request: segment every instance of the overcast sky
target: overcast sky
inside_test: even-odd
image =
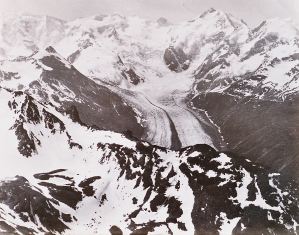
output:
[[[245,20],[252,26],[255,26],[265,19],[277,17],[288,18],[292,18],[299,24],[299,0],[0,0],[0,13],[17,13],[22,12],[34,14],[49,15],[65,19],[72,19],[85,16],[100,14],[118,13],[124,15],[136,15],[147,18],[156,19],[162,16],[173,22],[177,22],[183,20],[188,20],[198,16],[204,11],[211,7],[225,11]]]

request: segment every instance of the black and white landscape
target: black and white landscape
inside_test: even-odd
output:
[[[242,20],[219,10],[211,9],[192,20],[174,24],[163,18],[151,21],[137,17],[125,17],[117,14],[92,16],[66,21],[47,16],[23,15],[2,18],[0,26],[0,207],[0,234],[113,234],[149,235],[154,234],[218,235],[299,234],[299,144],[299,28],[290,20],[275,19],[263,21],[257,28],[250,27]]]

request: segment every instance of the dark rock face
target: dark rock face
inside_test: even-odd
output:
[[[69,215],[63,214],[58,210],[56,209],[54,205],[59,203],[57,201],[50,199],[46,197],[40,192],[34,189],[25,178],[19,176],[14,179],[6,182],[1,182],[0,191],[0,203],[5,204],[19,216],[22,221],[26,222],[30,221],[34,223],[38,226],[38,221],[37,223],[36,217],[38,217],[41,225],[48,229],[48,231],[61,233],[68,229],[65,223]],[[40,231],[35,231],[29,228],[23,227],[16,224],[14,227],[8,224],[2,220],[0,224],[0,228],[10,234],[33,234],[37,232],[47,232],[42,230]],[[3,219],[0,214],[0,220]]]
[[[34,177],[41,180],[42,181],[38,184],[45,187],[49,190],[50,195],[55,199],[69,206],[74,209],[76,209],[76,205],[82,200],[82,193],[75,187],[74,186],[75,182],[74,182],[73,178],[69,177],[63,175],[64,169],[60,169],[48,173],[38,174],[34,175]],[[50,179],[63,179],[70,182],[66,185],[58,185],[51,183],[45,181],[49,180]],[[59,173],[62,175],[57,175],[57,173]]]
[[[40,185],[43,186],[47,187],[49,191],[51,196],[59,201],[64,203],[74,209],[76,208],[77,203],[81,201],[82,199],[82,193],[78,191],[75,187],[71,186],[61,186],[50,183],[45,182],[41,182]]]
[[[96,181],[96,180],[100,180],[101,178],[100,176],[97,176],[93,177],[86,179],[79,183],[81,184],[77,185],[82,188],[83,193],[87,196],[92,197],[90,196],[94,196],[95,191],[92,185],[90,185]]]
[[[39,103],[35,99],[28,95],[22,92],[11,92],[13,95],[13,99],[8,102],[9,108],[16,114],[16,118],[15,123],[10,129],[14,129],[19,143],[18,148],[19,152],[24,156],[29,157],[37,153],[37,147],[41,145],[39,138],[27,127],[27,124],[42,125],[46,128],[50,130],[51,134],[53,134],[65,132],[65,126],[63,122],[53,114],[49,112]]]
[[[251,163],[238,160],[237,155],[232,158],[233,165],[228,168],[219,165],[219,162],[212,161],[218,154],[212,149],[207,148],[206,152],[202,152],[202,154],[208,153],[203,158],[199,156],[195,157],[188,157],[187,162],[180,165],[180,169],[188,178],[189,184],[193,191],[195,200],[192,215],[192,220],[196,230],[195,234],[201,235],[208,234],[218,234],[219,226],[221,219],[213,220],[219,212],[227,214],[227,218],[233,218],[240,217],[240,220],[234,229],[232,234],[261,234],[262,231],[267,231],[271,230],[275,234],[294,234],[282,225],[277,224],[269,219],[268,214],[269,212],[273,217],[278,218],[278,213],[274,208],[277,207],[282,199],[279,195],[275,194],[270,182],[267,178],[268,172],[264,168],[255,166]],[[248,190],[248,205],[244,207],[241,203],[231,199],[237,196],[238,182],[244,181],[244,174],[246,171],[250,172],[250,175],[254,177],[253,181],[247,186]],[[254,205],[254,202],[258,196],[258,191],[261,193],[264,200],[272,206],[274,210],[269,210]],[[195,165],[203,167],[205,172],[216,169],[217,177],[211,177],[194,172],[192,169]],[[195,146],[181,151],[181,153],[189,154],[193,151],[203,148],[199,146]],[[224,174],[233,174],[233,176],[224,186],[222,183]],[[292,206],[286,210],[296,211],[297,216],[299,211]],[[284,224],[289,222],[291,218],[285,218]],[[202,188],[197,186],[202,184]],[[277,179],[272,179],[276,182]],[[287,184],[285,187],[289,187]]]
[[[112,226],[109,231],[110,231],[111,235],[123,235],[123,233],[121,229],[116,226]]]
[[[78,111],[76,107],[77,106],[72,105],[74,106],[71,106],[66,110],[65,111],[66,114],[70,117],[73,122],[78,123],[82,125],[84,125],[84,124],[80,118],[79,112]]]
[[[176,152],[138,141],[135,148],[130,148],[115,144],[97,144],[99,154],[99,172],[105,175],[102,166],[109,165],[115,170],[116,174],[113,182],[106,182],[111,183],[118,194],[126,197],[126,204],[131,204],[123,215],[127,228],[121,228],[115,225],[109,230],[112,235],[123,235],[122,229],[129,229],[132,234],[147,234],[162,228],[170,234],[175,234],[174,230],[184,232],[195,229],[194,234],[200,235],[211,234],[218,234],[224,224],[229,220],[233,223],[232,234],[261,234],[261,230],[264,234],[288,234],[292,235],[299,231],[295,221],[299,220],[298,199],[298,185],[292,181],[287,180],[262,167],[240,158],[230,153],[220,153],[207,145],[197,145],[185,148]],[[6,205],[24,221],[29,221],[38,227],[37,217],[43,226],[37,230],[12,224],[9,220],[1,219],[5,212],[0,209],[0,226],[2,230],[9,233],[20,232],[24,234],[31,234],[35,232],[63,233],[76,219],[73,214],[65,214],[56,209],[62,203],[76,210],[79,203],[90,197],[95,197],[99,203],[98,208],[108,205],[119,205],[105,189],[99,194],[95,194],[94,182],[105,180],[98,176],[94,176],[76,182],[75,177],[68,176],[67,169],[58,169],[50,172],[35,174],[34,177],[39,181],[37,186],[32,186],[24,177],[17,177],[11,180],[0,182],[0,205]],[[42,188],[46,188],[50,194],[50,198],[44,197]],[[191,202],[190,211],[186,211],[186,200]],[[143,196],[133,193],[132,189],[144,192]],[[123,195],[122,189],[127,188],[132,193]],[[144,217],[144,213],[150,214],[148,218]],[[111,221],[113,225],[120,221]],[[192,221],[192,228],[190,227],[190,218]],[[52,182],[66,182],[57,184]],[[189,217],[185,217],[187,212]],[[171,157],[167,158],[168,153]]]
[[[130,230],[132,234],[147,234],[162,228],[170,234],[180,231],[185,233],[194,229],[196,234],[200,235],[209,234],[218,234],[224,224],[233,223],[233,234],[253,234],[270,231],[276,234],[295,234],[298,229],[295,222],[299,220],[298,201],[298,185],[284,175],[280,176],[263,167],[250,162],[235,154],[218,152],[208,145],[197,145],[174,151],[145,143],[132,138],[135,143],[132,147],[127,147],[120,144],[113,144],[93,143],[96,158],[96,166],[100,175],[94,174],[80,178],[79,172],[68,171],[68,167],[34,175],[37,181],[33,187],[25,178],[21,177],[11,180],[0,182],[0,205],[7,205],[13,213],[19,215],[32,225],[27,227],[19,224],[14,225],[13,219],[7,219],[5,212],[0,210],[0,217],[5,217],[0,225],[2,230],[13,233],[23,231],[23,234],[29,234],[33,231],[43,232],[61,232],[71,227],[76,220],[76,213],[81,210],[87,200],[95,200],[94,206],[106,211],[109,207],[112,211],[117,203],[111,192],[116,192],[124,198],[128,206],[122,217],[126,227],[111,227],[110,234],[121,234],[123,229]],[[15,118],[26,128],[32,123],[38,131],[28,128],[23,130],[37,137],[39,132],[47,132],[51,135],[65,135],[65,144],[69,144],[70,151],[76,146],[84,156],[85,145],[79,142],[75,143],[68,131],[68,125],[51,113],[45,104],[40,103],[22,92],[10,92],[8,107],[15,113]],[[77,110],[72,108],[68,114],[80,123]],[[67,214],[61,211],[59,205],[68,206],[75,213]],[[44,226],[42,231],[34,217],[30,217],[30,213],[36,215]],[[232,107],[237,106],[222,97],[224,103]],[[33,142],[39,146],[43,146],[46,142],[40,144],[36,137]],[[110,185],[108,190],[104,187],[99,189],[98,185]],[[208,109],[209,101],[205,105],[197,103]],[[47,213],[51,214],[50,220],[46,220]],[[38,154],[38,148],[32,150],[34,154]],[[237,126],[237,121],[229,121]],[[120,221],[110,222],[117,225]],[[113,173],[113,177],[104,177]],[[241,104],[252,104],[248,101]],[[30,196],[23,198],[21,194]],[[46,188],[47,196],[43,193]],[[25,214],[30,208],[29,215]],[[226,106],[219,102],[219,106]],[[232,97],[231,102],[236,101]],[[28,204],[28,200],[33,201]]]
[[[195,81],[193,99],[189,104],[196,109],[206,111],[210,117],[220,129],[229,150],[249,159],[267,166],[276,171],[282,172],[298,180],[299,152],[297,145],[298,139],[298,91],[295,84],[298,80],[299,64],[297,53],[293,51],[287,55],[271,54],[274,50],[294,44],[298,49],[298,41],[295,37],[284,41],[279,33],[268,32],[267,23],[265,22],[251,32],[248,42],[252,41],[252,45],[245,54],[240,52],[242,46],[237,43],[225,42],[209,55],[205,59],[195,72]],[[255,61],[259,56],[260,60],[254,68],[249,68],[243,71],[229,72],[236,67],[234,62],[244,64],[245,68],[250,60]],[[239,59],[234,60],[228,59],[234,57]],[[281,71],[280,75],[275,71]]]
[[[143,79],[139,76],[136,73],[133,69],[129,67],[129,68],[125,65],[122,59],[118,55],[118,59],[117,63],[120,68],[121,74],[126,80],[134,85],[136,85],[140,83]]]
[[[56,138],[65,143],[62,153],[72,157],[76,165],[62,163],[66,169],[58,169],[24,178],[20,176],[0,182],[0,234],[59,234],[78,225],[87,226],[99,226],[108,212],[119,213],[117,219],[112,217],[104,231],[113,235],[122,235],[124,231],[133,235],[155,233],[162,228],[168,234],[191,234],[200,235],[219,234],[225,226],[230,226],[232,235],[273,234],[298,234],[299,228],[298,185],[290,177],[299,178],[299,161],[297,145],[299,133],[298,96],[291,85],[284,90],[277,89],[275,82],[268,81],[267,72],[276,66],[288,62],[287,80],[298,82],[299,64],[289,62],[299,61],[299,54],[295,53],[282,58],[272,58],[268,54],[257,70],[234,76],[230,71],[235,69],[232,65],[234,61],[243,62],[255,56],[262,56],[283,43],[278,34],[263,32],[264,23],[248,35],[247,41],[240,44],[234,33],[226,32],[226,20],[236,29],[241,26],[226,14],[215,22],[219,32],[205,39],[200,46],[195,43],[192,52],[187,55],[182,48],[169,47],[165,50],[164,61],[169,70],[178,73],[189,69],[190,59],[195,58],[204,44],[212,43],[218,49],[211,53],[194,73],[196,79],[195,94],[190,94],[192,113],[200,112],[207,113],[204,121],[215,123],[215,133],[221,132],[230,152],[219,152],[207,145],[195,145],[181,149],[182,144],[174,123],[165,111],[170,122],[172,150],[139,141],[140,137],[147,135],[141,123],[145,119],[136,117],[135,105],[129,106],[123,96],[112,91],[112,84],[99,85],[82,74],[68,62],[74,63],[83,50],[93,45],[97,34],[107,33],[109,38],[123,45],[122,32],[128,26],[125,22],[121,27],[105,25],[81,34],[84,38],[74,53],[65,60],[51,46],[46,49],[47,55],[38,59],[33,56],[16,58],[14,62],[26,62],[42,73],[24,92],[11,92],[13,98],[7,103],[13,113],[11,130],[16,136],[19,152],[26,157],[39,157],[39,150],[47,144],[52,145]],[[116,64],[116,74],[135,86],[144,80],[136,68],[123,62],[120,56]],[[125,133],[132,141],[113,134],[104,137],[88,142],[77,137],[82,133],[94,133],[102,129]],[[0,81],[22,80],[19,73],[0,71]],[[93,212],[87,225],[75,218],[86,208]],[[242,44],[259,37],[242,58],[238,58],[243,51]],[[63,122],[65,113],[78,125],[72,130],[70,120]],[[28,39],[24,44],[33,50],[38,48]],[[168,24],[166,19],[160,18],[157,23],[160,27]],[[262,166],[263,165],[281,172],[281,176]],[[216,11],[212,9],[200,16],[203,18]],[[73,138],[68,132],[77,131],[78,136]],[[236,32],[242,36],[246,36],[247,30]],[[102,21],[104,16],[96,16],[95,20]],[[25,84],[13,88],[24,90]],[[85,127],[84,131],[80,132],[80,125]],[[79,162],[85,164],[81,170]],[[243,158],[253,159],[253,163]],[[5,54],[1,47],[0,54]],[[111,144],[115,140],[119,144]]]
[[[207,110],[212,119],[220,128],[223,136],[227,143],[227,148],[240,155],[269,167],[276,171],[279,171],[298,180],[299,178],[298,170],[299,164],[299,152],[297,147],[299,132],[299,121],[298,98],[291,100],[282,102],[258,100],[249,97],[245,98],[238,98],[229,94],[210,93],[194,98],[192,102],[193,106],[198,107],[202,109]]]
[[[68,67],[54,54],[42,59],[42,63],[54,70],[44,70],[41,76],[42,82],[47,84],[53,91],[52,99],[61,104],[61,109],[68,111],[75,107],[78,113],[77,117],[84,123],[89,126],[95,126],[101,129],[116,131],[120,133],[130,129],[134,134],[134,136],[141,137],[144,131],[136,119],[136,115],[132,108],[126,105],[125,101],[106,87],[97,84],[83,75],[72,66]],[[37,81],[31,84],[31,91],[48,100],[48,92],[42,89],[41,83]],[[138,79],[138,77],[133,71],[126,71],[126,76],[130,76],[130,79]],[[61,92],[60,86],[65,87],[69,90],[65,93]]]
[[[20,79],[20,75],[19,77],[18,73],[9,72],[1,71],[0,69],[0,81],[3,80],[9,80],[16,79]]]
[[[19,122],[17,121],[14,126],[16,136],[17,136],[19,142],[18,146],[18,150],[23,156],[30,157],[35,153],[37,152],[36,144],[37,145],[39,145],[40,144],[38,139],[34,136],[34,134],[29,132],[28,134],[27,130],[24,127],[22,122]]]
[[[134,234],[145,234],[154,231],[154,227],[165,226],[169,229],[169,224],[175,224],[182,231],[186,230],[185,224],[181,220],[184,208],[181,201],[175,197],[169,197],[164,194],[168,188],[175,186],[178,191],[181,183],[177,176],[182,174],[187,178],[194,195],[194,203],[191,216],[196,235],[217,234],[224,219],[223,212],[228,219],[240,218],[232,234],[254,234],[258,231],[272,231],[276,234],[295,234],[294,230],[287,229],[284,224],[294,225],[293,218],[298,218],[297,187],[294,183],[285,182],[264,168],[243,160],[236,156],[232,156],[230,160],[218,159],[223,156],[207,145],[198,145],[182,149],[178,154],[180,160],[179,171],[172,169],[166,175],[163,161],[158,153],[167,151],[166,149],[139,143],[134,150],[117,145],[104,145],[98,144],[99,149],[112,151],[103,157],[101,162],[111,161],[112,154],[116,157],[121,171],[119,177],[123,177],[127,180],[136,182],[135,188],[141,187],[147,192],[143,202],[137,202],[140,208],[129,214],[130,226]],[[160,206],[168,208],[168,218],[164,221],[152,221],[137,225],[134,221],[149,202],[151,212],[156,212]],[[283,198],[277,193],[273,185],[296,193]],[[249,194],[242,200],[238,191],[243,187],[247,188]],[[287,204],[282,215],[277,209],[280,203]],[[268,206],[263,207],[257,198],[262,198]],[[132,169],[140,168],[143,170],[133,173]],[[136,154],[142,154],[141,158],[136,158]],[[170,228],[169,233],[173,234]]]
[[[67,61],[68,61],[72,64],[77,60],[81,53],[81,52],[82,51],[78,50],[76,51],[70,55],[67,59]]]
[[[164,57],[164,61],[165,63],[171,71],[177,72],[181,72],[188,69],[190,64],[190,61],[187,56],[181,48],[179,48],[177,49],[172,46],[171,46],[165,50]]]

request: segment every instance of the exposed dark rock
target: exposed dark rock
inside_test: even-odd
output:
[[[123,61],[120,57],[119,55],[117,63],[120,68],[121,72],[121,74],[126,80],[135,85],[139,84],[143,79],[139,76],[136,73],[132,68],[126,66]]]
[[[227,94],[213,93],[210,93],[194,98],[192,102],[194,106],[208,111],[211,118],[220,128],[223,136],[227,143],[227,148],[241,156],[263,164],[271,168],[276,171],[279,171],[298,180],[299,178],[298,172],[299,160],[297,144],[299,135],[299,118],[298,99],[282,102],[272,101],[256,100],[250,97],[241,99]]]
[[[32,155],[37,153],[37,147],[41,145],[40,140],[36,136],[31,130],[27,128],[27,124],[33,124],[35,125],[42,124],[54,134],[57,132],[61,133],[65,131],[65,126],[63,122],[53,114],[49,112],[44,108],[40,111],[39,107],[44,107],[30,96],[21,92],[14,92],[13,94],[15,98],[23,96],[23,100],[22,103],[19,103],[14,99],[8,102],[8,106],[18,115],[14,125],[10,128],[15,130],[15,133],[19,142],[18,145],[18,149],[21,154],[26,157],[31,157]]]
[[[53,204],[58,203],[53,200],[47,198],[40,192],[33,189],[25,178],[19,176],[14,179],[9,181],[1,182],[0,193],[0,202],[8,206],[12,210],[19,215],[23,221],[30,221],[38,225],[35,218],[37,216],[41,224],[50,231],[61,233],[68,228],[63,221],[60,213]],[[0,227],[9,233],[15,233],[20,232],[23,234],[33,234],[37,232],[46,232],[41,229],[40,231],[34,231],[30,229],[24,227],[18,226],[17,229],[13,228],[4,222],[0,222]],[[23,214],[29,215],[25,217],[20,216]],[[63,215],[64,219],[68,217],[68,215]]]
[[[109,231],[110,231],[111,235],[123,235],[123,234],[122,230],[118,227],[114,225],[114,226],[111,227]]]
[[[236,234],[249,234],[255,231],[273,231],[277,234],[294,234],[293,230],[288,231],[282,224],[293,224],[292,220],[292,216],[298,217],[297,199],[292,196],[282,199],[270,183],[269,175],[270,171],[229,153],[231,159],[228,167],[222,167],[220,162],[214,160],[219,157],[219,153],[207,145],[197,145],[185,148],[178,152],[181,162],[179,169],[188,179],[190,188],[192,189],[194,197],[194,205],[192,213],[192,221],[195,227],[195,234],[218,234],[219,228],[222,223],[220,216],[221,213],[225,213],[228,219],[240,217],[240,221],[245,221],[239,223],[234,230]],[[162,177],[165,168],[161,165],[163,161],[157,153],[157,151],[163,151],[163,149],[138,142],[136,152],[117,145],[97,145],[103,150],[108,149],[112,151],[117,159],[120,167],[120,173],[119,177],[124,177],[128,180],[133,180],[137,182],[135,187],[142,187],[147,191],[142,203],[133,198],[133,204],[140,205],[138,209],[129,214],[129,218],[131,221],[130,228],[133,234],[146,234],[152,231],[158,226],[167,226],[171,223],[177,224],[178,228],[184,232],[186,229],[185,224],[180,221],[183,211],[181,202],[174,197],[169,197],[165,195],[166,190],[172,186],[174,178],[177,173],[172,168],[166,176]],[[150,221],[146,223],[140,224],[135,223],[133,219],[137,218],[143,207],[143,206],[148,203],[152,212],[157,212],[160,207],[167,207],[168,218],[164,221]],[[253,205],[242,207],[239,201],[233,200],[237,195],[236,188],[243,184],[244,171],[248,172],[253,180],[247,187],[249,191],[246,200],[252,201]],[[282,217],[276,217],[275,216],[275,211],[254,206],[256,196],[259,192],[267,204],[273,208],[278,207],[279,203],[293,202],[285,207]],[[290,182],[284,182],[282,177],[280,181],[273,179],[277,187],[287,190],[291,189],[296,195],[296,186],[291,186]],[[231,175],[231,177],[226,183],[222,175]],[[110,159],[112,152],[108,155],[104,156],[103,161]],[[133,169],[139,167],[142,171],[132,173]],[[206,172],[213,171],[216,176],[209,176]],[[135,158],[138,153],[143,155],[144,158]],[[268,214],[272,214],[273,220],[269,219]],[[198,167],[202,169],[204,173],[197,171]],[[247,228],[240,230],[241,224]],[[150,196],[155,192],[155,197]],[[283,218],[284,222],[279,220]],[[178,180],[175,185],[179,184]],[[154,179],[152,179],[154,173]]]
[[[72,120],[72,121],[80,124],[82,125],[86,125],[81,121],[79,113],[76,107],[76,106],[73,105],[71,106],[65,111],[69,116]]]
[[[94,177],[88,178],[81,182],[79,183],[81,184],[77,185],[83,189],[83,193],[87,196],[89,196],[89,197],[94,195],[95,191],[92,185],[90,185],[96,181],[96,180],[100,180],[101,178],[100,176],[96,176]]]
[[[52,197],[56,199],[61,202],[62,202],[75,209],[77,204],[82,200],[82,193],[77,190],[74,186],[64,186],[56,185],[51,183],[45,182],[42,182],[38,183],[42,186],[43,186],[47,187]]]
[[[57,177],[56,173],[57,175],[57,173],[61,173],[66,171],[66,169],[58,169],[47,173],[43,173],[35,174],[34,177],[41,180],[48,180],[53,177]],[[64,175],[63,177],[65,177]]]
[[[72,117],[78,119],[78,115],[82,123],[84,123],[89,126],[96,126],[102,129],[112,130],[118,132],[122,132],[127,130],[131,130],[135,136],[140,137],[143,135],[144,130],[137,121],[135,112],[132,108],[125,104],[124,100],[107,88],[96,83],[83,75],[72,66],[69,67],[54,54],[53,55],[47,56],[40,60],[47,66],[53,68],[53,70],[43,70],[42,79],[55,93],[55,101],[62,104],[62,108],[66,111],[70,110],[71,107],[75,106],[79,114]],[[71,97],[67,97],[69,101],[65,101],[62,99],[66,98],[65,94],[61,93],[58,88],[61,85],[67,87],[76,97],[80,97],[80,101],[77,100]],[[45,93],[41,88],[35,87],[42,93]]]
[[[165,50],[164,57],[164,61],[165,63],[171,71],[180,72],[181,72],[188,69],[190,64],[190,60],[188,57],[181,48],[175,48],[172,46],[171,46]]]

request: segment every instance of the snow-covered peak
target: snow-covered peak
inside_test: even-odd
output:
[[[243,117],[245,110],[237,111],[233,102],[226,103],[222,97],[212,102],[195,103],[198,96],[227,92],[230,100],[256,94],[264,98],[269,90],[272,95],[279,81],[283,80],[283,86],[293,78],[292,88],[299,90],[296,82],[298,75],[298,47],[270,42],[266,34],[280,28],[274,23],[266,24],[253,33],[261,32],[253,37],[247,25],[230,15],[212,9],[196,19],[176,25],[170,25],[164,20],[153,22],[136,17],[124,17],[117,15],[99,15],[65,22],[45,17],[22,16],[9,22],[13,29],[4,24],[11,36],[10,40],[16,37],[17,45],[1,44],[4,54],[12,55],[13,49],[19,58],[0,61],[0,143],[5,143],[0,149],[2,164],[0,177],[0,232],[60,234],[69,229],[68,234],[109,234],[143,234],[206,234],[207,230],[212,234],[255,234],[258,228],[278,234],[298,232],[298,214],[297,185],[290,181],[286,183],[284,178],[275,172],[280,170],[281,157],[278,153],[279,165],[273,172],[251,162],[231,153],[217,152],[232,143],[221,123],[206,106],[211,105],[220,113],[224,113],[226,127],[240,123],[237,118],[227,122],[228,114]],[[251,150],[258,149],[262,136],[252,143],[245,131],[233,132],[233,140],[244,134],[246,141],[241,145]],[[280,146],[273,137],[284,138],[273,125],[270,150]],[[189,101],[194,82],[198,82],[193,100]],[[266,153],[261,152],[248,155],[253,160]],[[268,131],[258,127],[258,133]],[[54,41],[48,46],[47,37]],[[31,56],[22,56],[28,52]]]
[[[200,18],[204,18],[206,16],[210,14],[212,14],[218,11],[216,9],[212,7],[213,8],[210,8],[203,12],[200,16]]]
[[[177,48],[181,48],[192,60],[195,67],[201,64],[205,58],[220,46],[222,42],[226,41],[230,41],[235,44],[235,43],[240,44],[247,40],[250,34],[250,29],[243,21],[223,12],[214,9],[210,9],[199,17],[191,21],[184,22],[178,25],[172,27],[170,34],[173,46]]]
[[[100,34],[101,32],[100,26],[110,25],[114,25],[114,27],[116,27],[121,24],[125,23],[127,21],[126,17],[118,15],[119,14],[114,14],[110,15],[96,15],[88,17],[84,17],[76,19],[67,23],[70,28],[76,28],[81,30],[85,30],[87,31],[91,29],[98,29]]]
[[[239,31],[243,29],[249,30],[249,28],[247,24],[242,20],[235,17],[231,14],[223,12],[224,11],[213,9],[215,8],[210,8],[205,12],[198,17],[193,20],[189,21],[190,23],[198,25],[199,27],[203,27],[200,25],[206,25],[210,27],[211,31],[216,30],[218,30],[219,33],[223,32],[227,32],[227,33],[235,31]]]
[[[65,21],[54,17],[48,16],[33,15],[25,14],[21,14],[16,16],[14,15],[10,15],[1,18],[0,23],[2,31],[2,36],[8,37],[7,33],[8,34],[16,33],[14,42],[19,39],[18,36],[23,36],[29,39],[41,40],[42,32],[50,33],[53,31],[57,31],[62,30],[65,23]],[[53,36],[52,34],[48,36]]]
[[[4,49],[6,57],[11,58],[16,57],[22,55],[30,55],[34,51],[40,48],[43,48],[54,44],[64,37],[65,23],[64,21],[56,18],[47,16],[25,15],[18,15],[17,17],[11,16],[2,17],[0,21],[0,38],[1,46]]]
[[[281,38],[295,42],[298,37],[298,30],[290,21],[274,19],[266,21],[253,31],[242,21],[227,13],[214,9],[210,9],[194,20],[175,24],[168,24],[164,19],[163,22],[151,21],[134,16],[126,17],[117,14],[107,15],[98,15],[81,18],[68,22],[61,21],[54,18],[35,16],[21,16],[14,20],[10,21],[11,25],[15,22],[29,22],[29,27],[26,32],[26,27],[20,26],[24,33],[20,33],[17,28],[12,36],[17,35],[16,46],[3,43],[0,49],[0,56],[4,57],[10,55],[28,55],[37,50],[41,52],[50,43],[62,56],[56,56],[67,65],[71,64],[88,77],[110,83],[117,84],[126,84],[122,87],[128,87],[127,82],[123,78],[123,74],[128,72],[139,78],[138,81],[159,78],[169,70],[163,60],[167,48],[172,48],[185,56],[186,67],[191,73],[204,63],[206,59],[219,48],[219,59],[225,53],[231,54],[227,64],[237,64],[237,69],[230,67],[230,71],[223,74],[223,76],[237,76],[258,67],[258,62],[264,60],[264,56],[271,58],[278,53],[283,53],[284,57],[291,53],[296,52],[297,47],[293,45],[284,45],[284,47],[274,44]],[[250,63],[247,59],[263,52],[262,57],[254,63]],[[125,65],[121,70],[117,64],[119,55],[123,61]],[[243,60],[249,63],[250,67],[244,65]],[[213,61],[217,57],[213,56]]]
[[[71,68],[71,64],[61,55],[51,46],[50,46],[46,48],[38,51],[31,56],[31,58],[33,58],[37,60],[42,62],[44,60],[48,57],[54,58],[54,60],[58,60],[62,63],[63,63],[66,68]]]
[[[220,10],[217,10],[213,8],[211,8],[209,9],[201,15],[200,15],[199,19],[202,19],[206,21],[210,21],[211,22],[216,21],[216,25],[217,24],[220,26],[225,26],[223,27],[230,25],[237,29],[237,28],[247,25],[243,20],[238,19],[232,15],[224,12]]]

